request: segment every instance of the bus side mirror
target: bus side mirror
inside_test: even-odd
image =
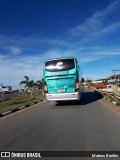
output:
[[[81,82],[84,83],[85,79],[84,81],[84,78],[81,78]]]

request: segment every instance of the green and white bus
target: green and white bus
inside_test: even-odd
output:
[[[79,100],[81,99],[83,90],[83,86],[79,83],[81,82],[80,79],[81,79],[83,83],[84,80],[80,71],[79,65],[76,58],[72,57],[67,57],[69,58],[62,58],[52,59],[45,61],[44,68],[44,86],[45,96],[47,101],[55,101],[59,102],[60,101]]]

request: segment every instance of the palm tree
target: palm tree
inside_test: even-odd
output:
[[[40,80],[39,79],[36,83],[36,87],[40,89],[42,89],[42,81]]]
[[[33,80],[30,80],[28,84],[29,87],[31,88],[35,86],[35,84]]]
[[[25,80],[22,81],[18,84],[20,85],[24,84],[26,88],[27,87],[29,86],[29,77],[28,76],[24,76]]]
[[[29,77],[28,76],[24,76],[25,80],[22,81],[18,84],[20,85],[24,84],[25,86],[26,87],[31,88],[35,86],[35,84],[33,80],[29,80]]]
[[[33,80],[29,80],[29,77],[28,76],[24,76],[25,80],[22,81],[18,84],[20,85],[24,84],[26,88],[27,87],[30,89],[26,91],[29,92],[27,93],[31,93],[30,94],[33,99],[34,97],[33,93],[35,92],[33,92],[35,84]]]
[[[42,79],[37,81],[36,84],[36,86],[39,90],[40,88],[42,92],[44,88],[44,79],[42,77]]]

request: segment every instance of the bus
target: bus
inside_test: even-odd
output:
[[[73,57],[69,57],[65,58],[60,58],[52,59],[45,61],[44,66],[44,87],[45,97],[47,101],[55,101],[57,102],[62,101],[66,101],[73,100],[78,101],[81,99],[83,91],[83,87],[81,82],[84,82],[84,78],[82,76],[77,59]]]

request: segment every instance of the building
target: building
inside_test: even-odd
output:
[[[108,78],[108,84],[112,84],[113,85],[118,84],[116,85],[120,86],[120,74],[116,74],[118,75],[112,75],[109,77]]]
[[[98,82],[100,83],[95,83],[91,84],[91,88],[96,89],[102,89],[106,88],[106,85],[104,83]]]
[[[91,88],[96,89],[102,89],[107,88],[107,83],[108,85],[107,80],[105,77],[104,79],[100,79],[93,81],[92,80],[91,87]]]
[[[99,79],[91,82],[94,83],[96,84],[97,83],[107,83],[107,79],[105,78],[103,79]]]

